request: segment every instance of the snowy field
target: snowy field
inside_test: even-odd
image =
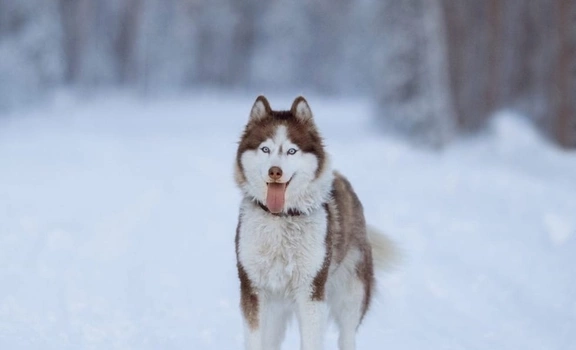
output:
[[[0,350],[38,349],[241,349],[242,334],[234,251],[234,240],[239,194],[233,182],[232,168],[237,142],[255,95],[218,95],[213,93],[145,102],[127,96],[81,101],[63,95],[43,109],[0,117]],[[507,114],[496,119],[487,132],[473,139],[458,141],[442,153],[414,149],[402,141],[383,137],[375,131],[369,117],[369,105],[363,100],[338,101],[307,96],[336,167],[349,177],[364,203],[369,223],[387,232],[402,249],[403,259],[396,269],[380,277],[379,295],[358,336],[359,350],[403,349],[576,350],[576,154],[560,152],[542,141],[525,123]],[[288,108],[293,96],[270,96],[273,108]],[[284,349],[297,349],[298,336],[293,323]],[[326,349],[335,349],[336,333],[330,327]]]

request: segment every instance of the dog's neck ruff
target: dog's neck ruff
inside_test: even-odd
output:
[[[255,201],[255,202],[261,209],[270,214],[275,216],[288,217],[292,217],[296,216],[307,215],[306,214],[296,209],[290,208],[285,212],[277,213],[272,213],[263,203],[259,201]]]

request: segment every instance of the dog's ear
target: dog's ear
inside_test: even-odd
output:
[[[311,121],[312,119],[312,112],[305,98],[301,96],[298,96],[294,101],[291,108],[291,113],[298,119],[302,121]]]
[[[251,110],[250,115],[250,120],[255,120],[253,121],[259,120],[265,117],[271,113],[271,108],[269,103],[267,99],[262,95],[258,96]]]

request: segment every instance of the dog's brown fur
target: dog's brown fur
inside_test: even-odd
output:
[[[363,282],[365,289],[365,294],[363,310],[362,314],[365,315],[368,310],[370,304],[374,282],[374,270],[371,247],[367,237],[366,224],[363,212],[363,207],[360,201],[348,180],[338,172],[334,172],[335,175],[332,187],[332,198],[327,204],[327,208],[330,220],[329,228],[332,238],[333,264],[340,264],[351,249],[355,248],[359,250],[362,257],[356,268],[358,278]]]
[[[240,303],[243,314],[250,328],[254,329],[259,326],[259,319],[258,314],[259,310],[258,297],[257,293],[247,273],[238,259],[237,263],[238,275],[240,282],[241,301]],[[241,220],[238,220],[235,239],[236,255],[238,256],[240,234]]]

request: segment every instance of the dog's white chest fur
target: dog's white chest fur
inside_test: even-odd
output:
[[[240,228],[240,238],[238,243],[239,253],[239,258],[248,275],[257,288],[272,294],[283,296],[292,296],[301,288],[309,287],[322,265],[326,254],[325,240],[327,228],[327,219],[325,211],[321,208],[308,215],[288,217],[274,216],[246,200],[242,205],[242,216]]]

